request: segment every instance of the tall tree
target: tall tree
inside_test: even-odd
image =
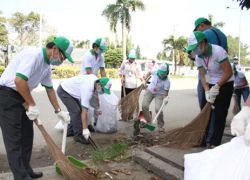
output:
[[[136,50],[136,55],[137,59],[141,59],[141,54],[139,45],[137,45]]]
[[[6,22],[6,18],[1,16],[2,15],[2,11],[0,9],[0,45],[7,45],[8,43],[8,32],[5,24]]]
[[[40,18],[39,14],[32,12],[31,12],[27,15],[24,14],[20,12],[17,12],[12,15],[12,16],[9,20],[8,19],[9,23],[12,27],[18,34],[19,44],[20,46],[29,45],[36,45],[38,42],[38,38],[39,24]]]
[[[236,0],[240,2],[239,4],[242,9],[245,7],[245,8],[249,9],[250,7],[250,0]]]
[[[107,5],[107,6],[102,13],[103,16],[107,16],[106,17],[110,23],[110,29],[116,33],[118,20],[119,21],[120,21],[122,25],[122,42],[123,56],[123,60],[126,60],[126,47],[127,31],[130,31],[131,18],[131,14],[129,13],[136,11],[136,9],[144,10],[145,8],[145,6],[143,2],[139,0],[117,0],[115,4],[111,4]]]
[[[228,45],[228,50],[229,54],[231,57],[238,56],[239,49],[239,38],[237,37],[233,37],[229,35],[228,37],[227,35]],[[241,45],[240,47],[241,47],[240,51],[241,51],[240,63],[244,65],[246,64],[250,64],[249,58],[246,57],[249,55],[248,48],[247,44],[243,44],[241,41]]]
[[[184,65],[184,54],[183,50],[187,43],[187,39],[186,38],[182,36],[175,39],[173,35],[172,35],[162,41],[164,48],[163,52],[171,51],[172,57],[174,60],[174,74],[176,73],[177,59],[179,63],[179,65]]]
[[[213,26],[219,28],[223,28],[225,24],[225,23],[221,21],[219,22],[215,22],[214,24],[214,19],[213,15],[209,14],[208,16],[208,20],[212,23]]]

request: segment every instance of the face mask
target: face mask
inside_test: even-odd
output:
[[[103,93],[102,89],[97,89],[97,93],[99,94],[103,94]]]
[[[198,55],[198,56],[203,54],[203,49],[202,49],[199,47],[198,47],[192,52],[197,55]]]
[[[96,54],[100,55],[102,52],[99,48],[97,51],[96,49]]]
[[[53,65],[57,66],[63,63],[62,62],[59,58],[51,58],[50,60],[50,64]]]

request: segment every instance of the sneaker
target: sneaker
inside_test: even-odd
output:
[[[74,138],[75,142],[78,142],[82,144],[89,144],[89,140],[88,142],[83,136],[75,136]]]
[[[95,130],[93,126],[92,125],[88,125],[88,128],[90,132],[95,132]]]

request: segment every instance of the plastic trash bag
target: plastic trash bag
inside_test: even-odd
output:
[[[59,120],[57,124],[56,124],[54,128],[59,130],[63,130],[64,128],[64,124],[62,120]]]
[[[98,117],[97,123],[96,126],[96,131],[104,133],[113,133],[117,131],[118,127],[118,120],[117,116],[118,104],[119,101],[116,95],[111,91],[111,94],[103,94],[99,96],[100,105],[100,109],[101,113]]]
[[[198,153],[188,154],[184,155],[184,165],[185,169],[184,176],[184,180],[226,180],[250,180],[250,146],[245,145],[243,136],[233,138],[230,142],[229,142],[219,146],[213,149],[206,150],[202,152]]]

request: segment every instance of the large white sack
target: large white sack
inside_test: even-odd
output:
[[[118,104],[119,100],[115,94],[111,91],[111,94],[103,94],[99,96],[100,106],[101,115],[98,116],[97,124],[95,129],[99,132],[108,133],[112,133],[117,131],[118,127],[118,120],[117,116]]]
[[[184,169],[185,167],[184,176],[184,180],[243,180],[250,180],[250,146],[245,145],[243,136],[239,137],[235,137],[229,142],[225,144],[219,146],[213,149],[206,150],[202,152],[198,153],[188,154],[184,155]]]

